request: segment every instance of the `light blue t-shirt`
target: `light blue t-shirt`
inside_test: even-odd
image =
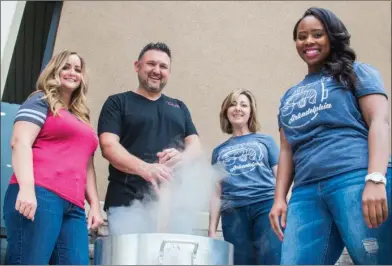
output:
[[[352,170],[368,168],[368,128],[362,116],[358,103],[358,98],[371,94],[381,94],[387,97],[380,73],[370,65],[354,61],[353,67],[358,79],[355,93],[334,80],[331,76],[323,72],[307,75],[304,80],[287,91],[281,100],[278,117],[279,128],[283,128],[286,138],[292,149],[295,175],[294,180],[294,187],[334,176]]]
[[[212,164],[221,167],[227,175],[223,177],[221,184],[222,191],[221,200],[221,211],[229,208],[245,206],[257,202],[265,200],[272,199],[274,195],[275,185],[276,181],[272,171],[272,167],[278,164],[279,149],[276,143],[272,137],[259,133],[252,133],[247,135],[234,137],[231,138],[214,149],[212,155]]]

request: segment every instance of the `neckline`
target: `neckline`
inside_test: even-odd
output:
[[[72,117],[83,124],[87,125],[87,124],[74,114],[68,109],[64,107],[63,107],[58,110],[60,111],[64,111],[64,112]]]
[[[323,75],[323,72],[321,71],[313,73],[308,73],[305,77],[305,78],[309,78],[316,77]]]
[[[322,76],[327,74],[327,71],[325,67],[322,67],[319,71],[311,73],[306,74],[305,78],[309,78],[314,77]]]
[[[231,139],[237,139],[249,136],[256,134],[255,132],[251,132],[249,133],[244,135],[236,136],[231,136]]]
[[[152,100],[144,96],[133,91],[128,91],[132,94],[135,95],[140,98],[145,100],[145,101],[153,103],[161,101],[164,97],[165,96],[162,92],[159,98],[155,100]]]

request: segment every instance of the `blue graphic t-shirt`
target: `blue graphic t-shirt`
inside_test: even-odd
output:
[[[358,79],[355,93],[334,80],[331,76],[323,72],[307,75],[304,80],[287,91],[281,100],[278,117],[279,128],[283,128],[286,138],[291,146],[295,170],[294,187],[319,180],[331,177],[338,174],[357,169],[366,169],[368,165],[368,128],[362,116],[358,103],[358,98],[371,94],[381,94],[387,97],[380,73],[370,65],[354,61],[353,67]]]
[[[265,200],[272,199],[274,195],[275,185],[276,181],[272,171],[272,167],[278,164],[279,149],[276,143],[272,137],[258,133],[253,133],[248,135],[233,137],[231,138],[214,149],[212,155],[212,164],[221,167],[227,175],[222,178],[221,185],[222,189],[221,202],[221,211],[230,208],[243,206]]]

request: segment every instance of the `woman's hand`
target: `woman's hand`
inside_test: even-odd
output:
[[[37,203],[34,186],[26,188],[22,187],[21,186],[18,193],[15,206],[15,209],[28,219],[34,221],[34,217],[36,212],[37,207]]]
[[[271,225],[271,226],[278,238],[282,241],[284,236],[281,228],[285,228],[286,224],[287,206],[287,205],[286,201],[282,200],[275,200],[271,210],[269,214],[269,218]],[[279,219],[280,218],[281,223],[280,225]]]
[[[367,180],[362,196],[362,203],[363,215],[366,223],[369,228],[376,228],[382,224],[386,220],[388,216],[388,206],[387,199],[386,188],[384,184],[378,184]]]
[[[88,215],[88,229],[96,230],[104,223],[99,205],[92,205],[90,209]]]

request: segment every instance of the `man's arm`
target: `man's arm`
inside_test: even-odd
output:
[[[168,167],[156,164],[149,164],[129,153],[120,143],[120,137],[122,133],[122,119],[125,99],[120,95],[109,96],[105,102],[100,113],[98,124],[98,130],[100,145],[103,157],[108,160],[113,167],[125,173],[137,175],[152,183],[155,188],[157,188],[157,182],[164,182],[171,177],[171,171]]]
[[[191,115],[186,105],[181,101],[179,101],[179,105],[184,113],[185,123],[185,137],[184,139],[185,149],[182,153],[177,150],[173,148],[163,150],[163,151],[158,153],[157,155],[159,159],[159,163],[168,165],[169,166],[175,166],[178,162],[182,161],[184,156],[189,157],[199,156],[203,154],[202,150],[201,145],[197,131],[192,120]]]
[[[202,153],[202,149],[200,139],[198,135],[196,133],[185,138],[185,150],[188,151],[189,151],[189,153],[195,156],[197,156],[201,154]]]
[[[146,163],[135,156],[129,153],[119,142],[119,137],[112,133],[104,132],[99,137],[100,145],[103,157],[109,161],[115,168],[125,173],[138,175],[144,178],[149,174],[145,171],[146,167],[142,166]]]
[[[199,156],[203,154],[200,141],[198,135],[194,134],[189,136],[184,139],[185,145],[185,150],[182,152],[178,151],[177,149],[173,148],[166,149],[161,152],[158,152],[157,156],[158,156],[160,164],[164,164],[170,167],[174,166],[185,158],[194,158]]]
[[[147,163],[142,160],[131,154],[120,144],[118,136],[112,133],[104,133],[100,134],[99,139],[103,157],[109,161],[115,168],[125,173],[137,175],[150,182],[154,185],[153,180],[156,180],[161,182],[165,182],[166,180],[171,178],[171,171],[166,167],[162,165],[155,164],[151,164]]]
[[[109,96],[105,102],[100,113],[98,124],[98,130],[100,145],[103,157],[109,161],[115,168],[125,173],[138,175],[148,180],[148,174],[143,166],[143,161],[132,155],[120,144],[120,138],[122,130],[122,122],[124,99],[119,95]]]

